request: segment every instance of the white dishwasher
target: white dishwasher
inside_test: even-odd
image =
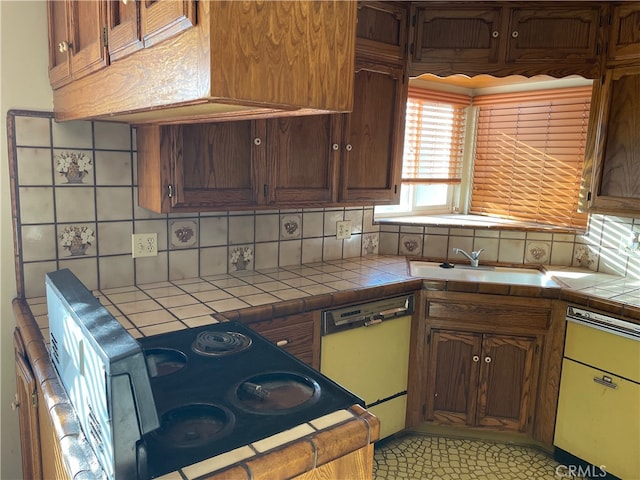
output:
[[[364,399],[368,410],[378,417],[381,426],[380,439],[404,429],[405,425],[411,320],[414,311],[415,295],[404,295],[396,297],[325,311],[322,316],[321,360],[320,372]]]
[[[569,306],[567,312],[567,327],[554,441],[556,458],[566,465],[571,464],[573,456],[595,467],[585,466],[590,476],[603,477],[605,472],[623,479],[640,479],[640,325],[580,308]]]

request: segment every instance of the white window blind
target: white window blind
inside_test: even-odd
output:
[[[474,104],[480,108],[478,122],[475,161],[470,213],[489,215],[539,223],[581,228],[586,228],[587,214],[577,212],[578,201],[590,107],[591,87],[580,87],[513,94],[479,96],[474,98]]]
[[[408,96],[402,178],[402,183],[409,184],[432,183],[460,183],[465,121],[465,107],[470,104],[470,97],[462,95],[410,87]]]

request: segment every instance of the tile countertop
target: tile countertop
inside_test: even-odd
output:
[[[409,276],[406,257],[377,255],[255,271],[247,270],[218,275],[99,290],[93,293],[134,337],[149,336],[185,328],[192,328],[212,323],[217,318],[258,317],[264,319],[271,315],[278,316],[325,308],[340,304],[357,302],[419,288],[423,279]],[[557,296],[567,301],[621,315],[640,321],[640,280],[566,266],[545,266],[541,269],[561,283],[562,287]],[[45,339],[49,339],[45,296],[26,300]],[[502,289],[485,287],[478,290],[486,293],[519,294],[530,295],[533,287]],[[428,288],[456,290],[456,282],[429,281]]]
[[[512,295],[543,296],[547,298],[559,298],[569,302],[628,317],[640,323],[640,280],[600,273],[578,268],[546,266],[541,269],[561,284],[561,288],[544,289],[536,287],[431,280],[409,276],[406,257],[376,255],[257,271],[239,271],[227,274],[100,290],[94,292],[101,302],[129,331],[134,337],[149,336],[179,329],[202,326],[224,318],[252,321],[291,314],[399,294],[421,288]],[[272,464],[267,455],[263,460],[249,455],[259,451],[256,446],[247,446],[194,466],[193,470],[168,475],[166,480],[177,478],[192,478],[222,468],[221,472],[232,473],[225,467],[239,462],[250,463],[257,458],[256,468]],[[377,436],[378,423],[361,417],[368,412],[342,411],[317,421],[329,430],[355,428],[368,438],[362,438],[364,445]],[[330,435],[311,422],[265,440],[270,448],[285,443],[295,450],[299,443],[286,435],[293,435],[307,445]],[[49,336],[45,297],[18,300],[18,312],[24,307],[38,325],[24,332],[33,338],[34,330],[42,334],[46,342]],[[39,355],[48,355],[43,346],[38,349]],[[42,386],[47,387],[50,383],[47,379]],[[300,459],[300,451],[293,455]],[[69,422],[62,420],[61,427]],[[376,432],[370,432],[372,425]]]

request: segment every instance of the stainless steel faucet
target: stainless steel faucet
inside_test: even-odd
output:
[[[479,263],[479,255],[485,250],[481,248],[477,251],[473,251],[469,254],[463,250],[458,248],[453,248],[453,253],[456,254],[461,254],[463,255],[470,260],[471,267],[478,267]]]

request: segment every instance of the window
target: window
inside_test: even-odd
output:
[[[379,207],[375,210],[398,214],[435,213],[447,213],[452,211],[461,180],[466,108],[472,99],[468,96],[428,90],[410,88],[407,106],[401,190],[401,201],[399,206]]]
[[[462,211],[474,214],[581,229],[586,228],[587,214],[577,213],[577,207],[589,114],[591,90],[589,86],[471,97],[427,90],[410,88],[407,111],[400,206],[376,207],[376,216],[424,215],[456,212],[459,203]]]
[[[493,95],[474,97],[474,103],[479,109],[470,213],[488,215],[531,222],[585,229],[587,224],[587,214],[577,212],[590,106],[591,87],[582,87],[503,95]]]

